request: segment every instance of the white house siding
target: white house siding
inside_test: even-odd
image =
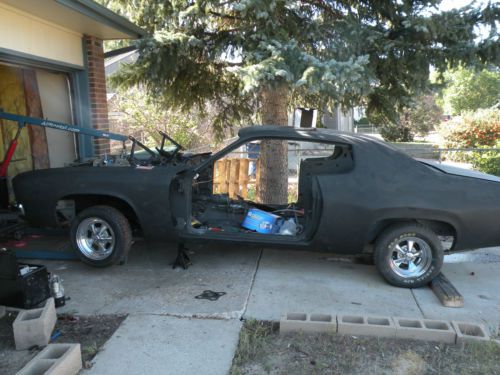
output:
[[[83,67],[84,63],[82,49],[82,35],[73,31],[66,29],[18,10],[5,4],[0,3],[0,48],[6,49],[60,62]]]

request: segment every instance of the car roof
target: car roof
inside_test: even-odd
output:
[[[259,138],[271,138],[276,137],[280,138],[301,139],[305,141],[324,141],[344,143],[366,143],[368,140],[376,143],[384,143],[377,139],[369,136],[329,129],[321,128],[296,128],[288,126],[262,125],[255,125],[249,127],[241,128],[238,133],[238,137],[246,139]]]

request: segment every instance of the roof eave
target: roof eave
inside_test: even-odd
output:
[[[133,23],[103,6],[91,0],[54,0],[58,3],[84,15],[97,21],[108,25],[128,35],[132,39],[138,39],[147,35],[147,32]]]

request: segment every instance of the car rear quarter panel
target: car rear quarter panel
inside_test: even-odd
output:
[[[393,149],[373,143],[369,144],[354,145],[353,152],[355,165],[353,171],[343,174],[318,176],[324,203],[321,220],[313,242],[316,249],[348,254],[360,252],[377,233],[372,233],[382,221],[414,220],[418,219],[444,222],[452,226],[456,233],[454,250],[460,250],[500,245],[500,184],[495,182],[446,174],[423,164]]]

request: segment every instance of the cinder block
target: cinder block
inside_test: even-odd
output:
[[[366,335],[381,337],[395,337],[396,333],[396,327],[392,318],[393,317],[377,316],[367,316],[366,319],[367,324],[365,330],[366,328]]]
[[[456,333],[454,329],[449,322],[445,321],[438,320],[424,319],[423,322],[426,332],[423,333],[422,336],[424,340],[432,341],[436,341],[444,343],[456,343]]]
[[[49,375],[74,375],[78,373],[82,367],[82,362],[80,344],[50,344],[37,355],[24,367],[16,375],[36,375],[40,374]]]
[[[456,343],[459,344],[467,342],[478,341],[489,341],[490,339],[488,332],[482,324],[478,324],[466,322],[452,321],[451,324],[456,332]]]
[[[24,350],[36,345],[39,346],[46,346],[49,342],[51,334],[57,320],[57,317],[53,298],[51,298],[46,301],[46,305],[42,308],[20,311],[13,324],[14,337],[17,350]]]
[[[398,318],[394,318],[396,325],[396,337],[401,338],[448,343],[455,343],[456,335],[455,331],[447,321],[424,319]]]
[[[362,326],[366,324],[365,316],[353,315],[338,315],[337,318],[338,333],[348,335],[360,335],[362,331]]]
[[[317,314],[295,313],[288,313],[281,317],[280,324],[280,333],[284,334],[292,332],[319,333],[335,333],[337,330],[337,323],[334,315],[326,314]]]
[[[396,338],[414,339],[419,340],[419,339],[424,340],[426,336],[425,329],[422,319],[407,318],[395,317],[394,321],[396,325]]]
[[[342,334],[349,335],[373,336],[382,337],[395,337],[396,329],[393,321],[391,317],[379,316],[344,315],[340,315],[337,317],[338,325],[338,332]]]

